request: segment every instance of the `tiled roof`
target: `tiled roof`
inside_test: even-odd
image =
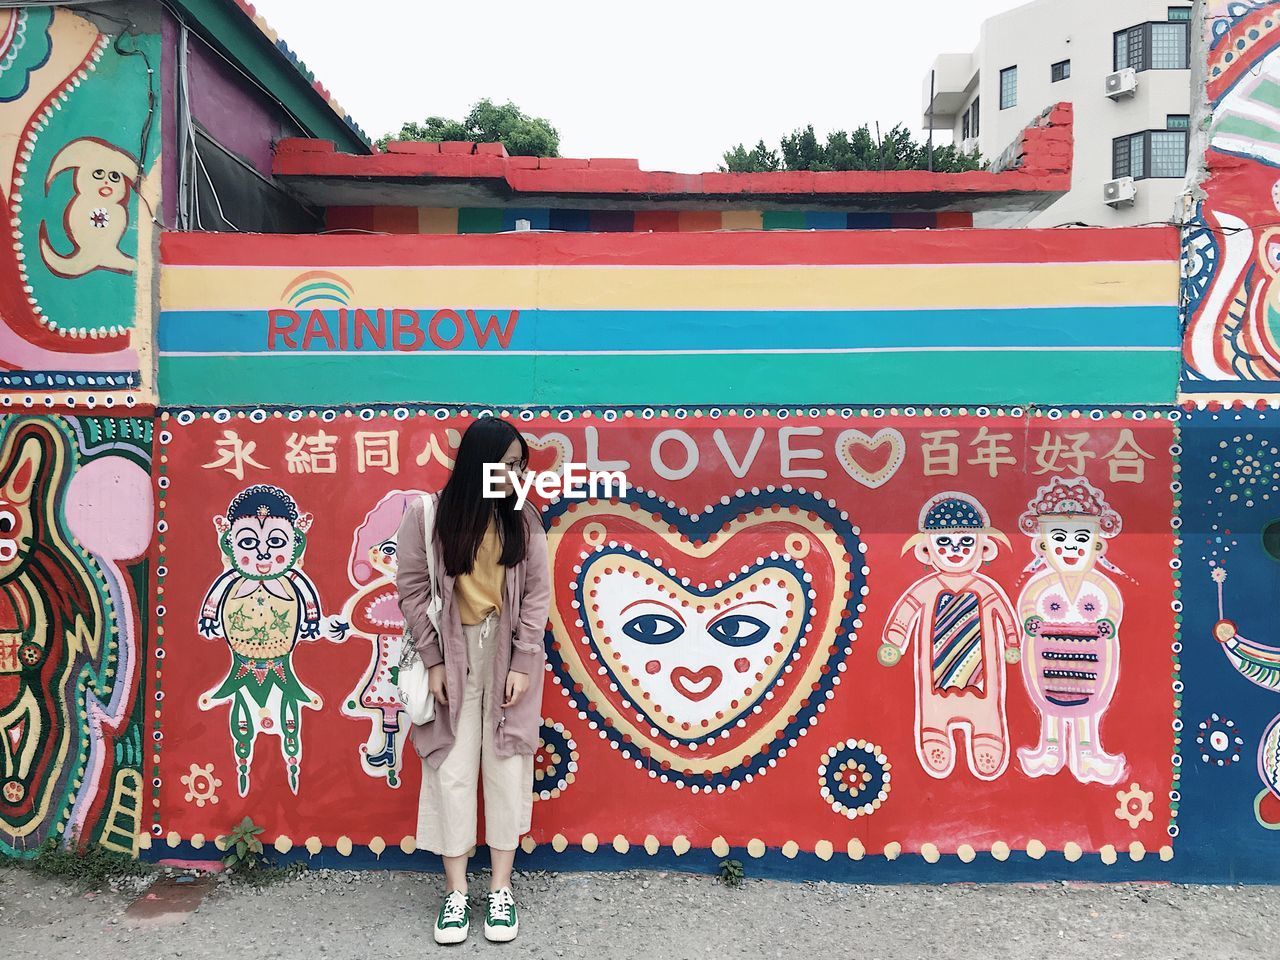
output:
[[[257,27],[268,40],[294,67],[298,72],[324,100],[345,125],[360,139],[367,144],[372,144],[369,136],[354,120],[307,66],[257,11],[253,5],[245,0],[230,0],[234,5]]]

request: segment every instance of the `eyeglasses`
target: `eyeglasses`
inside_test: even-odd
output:
[[[514,459],[512,460],[502,461],[502,465],[510,472],[522,472],[527,468],[528,464],[527,459]]]

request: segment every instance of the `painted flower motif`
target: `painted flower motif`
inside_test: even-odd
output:
[[[1119,804],[1115,814],[1117,818],[1128,823],[1131,829],[1137,829],[1143,821],[1150,821],[1154,819],[1151,807],[1154,796],[1153,792],[1143,791],[1137,783],[1132,783],[1128,790],[1117,791],[1116,796]]]
[[[90,220],[93,227],[99,229],[105,228],[110,222],[110,216],[109,211],[104,208],[95,208],[90,215]]]
[[[1097,608],[1096,604],[1092,601],[1086,601],[1083,605],[1083,610],[1088,613],[1092,613],[1096,612]]]
[[[216,794],[216,789],[222,785],[222,781],[214,776],[214,766],[212,762],[202,766],[192,763],[188,774],[184,775],[180,778],[182,784],[188,788],[184,798],[188,802],[195,802],[197,806],[202,808],[208,803],[216,804],[219,799]]]
[[[821,795],[831,806],[833,811],[851,819],[875,813],[887,798],[890,788],[892,765],[879,747],[864,740],[851,739],[829,748],[817,771]]]
[[[1196,742],[1200,749],[1202,762],[1224,767],[1240,761],[1240,751],[1243,746],[1243,740],[1238,734],[1234,721],[1221,717],[1215,713],[1199,724]]]

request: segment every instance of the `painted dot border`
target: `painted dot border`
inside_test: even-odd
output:
[[[804,845],[792,839],[771,847],[759,838],[750,838],[744,843],[731,844],[724,836],[717,836],[705,847],[695,848],[687,836],[677,835],[665,841],[653,834],[633,838],[621,833],[611,837],[587,831],[574,840],[559,832],[541,843],[528,834],[521,839],[521,850],[528,854],[546,846],[557,854],[580,851],[589,855],[610,850],[621,855],[640,850],[651,857],[665,851],[681,858],[691,852],[708,852],[723,859],[740,850],[752,859],[762,859],[773,853],[792,861],[803,853],[829,863],[841,856],[853,862],[882,858],[885,862],[919,860],[931,865],[957,861],[964,864],[984,864],[989,859],[1003,864],[1015,854],[1024,854],[1033,861],[1041,861],[1051,854],[1060,855],[1068,863],[1086,865],[1096,861],[1110,867],[1126,859],[1139,864],[1151,856],[1166,864],[1174,859],[1174,849],[1169,843],[1151,851],[1138,840],[1126,845],[1106,844],[1094,851],[1086,851],[1082,845],[1070,840],[1059,851],[1034,838],[1015,847],[1001,840],[981,848],[965,842],[946,852],[933,843],[924,842],[915,850],[907,850],[900,841],[887,841],[880,850],[869,850],[859,838],[850,838],[841,850],[835,841],[823,839]],[[309,836],[300,843],[286,835],[279,835],[271,845],[282,855],[299,846],[313,857],[329,850],[347,858],[365,850],[380,858],[390,845],[387,839],[377,835],[364,844],[356,844],[349,836],[340,836],[328,847],[318,836]],[[177,848],[186,841],[197,851],[211,845],[221,852],[227,848],[223,838],[196,833],[184,838],[174,831],[154,835],[144,833],[140,838],[139,849],[154,852]],[[408,856],[418,852],[415,836],[406,835],[395,845]]]

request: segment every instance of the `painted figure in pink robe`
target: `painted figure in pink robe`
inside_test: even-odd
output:
[[[1119,783],[1125,771],[1125,756],[1106,753],[1101,744],[1101,720],[1114,695],[1119,673],[1120,645],[1119,636],[1124,604],[1118,587],[1104,571],[1118,571],[1105,557],[1110,540],[1121,532],[1122,521],[1100,490],[1084,479],[1056,477],[1040,488],[1019,520],[1019,528],[1030,538],[1035,559],[1028,569],[1034,572],[1019,595],[1018,610],[1023,626],[1023,675],[1032,701],[1041,715],[1041,738],[1038,747],[1017,750],[1023,771],[1031,778],[1055,774],[1066,766],[1079,782]]]
[[[1016,663],[1020,654],[1014,609],[1004,590],[980,569],[997,556],[1001,544],[1009,546],[1008,538],[991,526],[988,514],[977,499],[964,493],[944,492],[929,499],[921,510],[918,532],[907,541],[902,553],[910,552],[931,571],[907,588],[893,609],[884,632],[878,658],[886,667],[896,664],[914,643],[916,702],[915,727],[917,754],[926,773],[938,779],[949,777],[955,769],[955,735],[960,735],[969,769],[980,780],[994,780],[1007,769],[1010,748],[1005,709],[1006,663]]]

